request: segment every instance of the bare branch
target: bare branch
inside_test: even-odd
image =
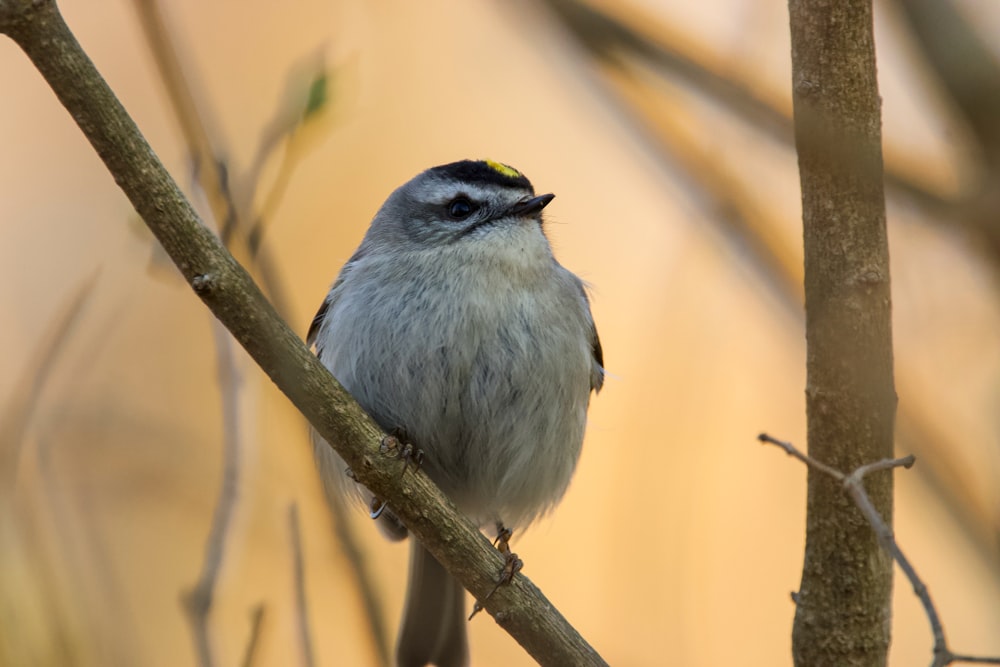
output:
[[[974,136],[974,146],[994,171],[1000,170],[1000,65],[993,51],[952,0],[906,0],[893,3],[907,22],[920,46],[926,62]],[[984,181],[982,187],[994,187],[993,181]]]
[[[174,112],[194,164],[198,184],[204,193],[225,244],[231,248],[233,241],[238,240],[245,245],[250,232],[247,228],[252,216],[249,211],[241,209],[232,192],[232,179],[219,139],[213,136],[205,116],[207,112],[204,101],[198,104],[190,77],[186,76],[177,50],[172,40],[158,0],[134,0],[136,11]],[[277,310],[285,316],[289,315],[289,302],[283,285],[278,278],[279,272],[270,253],[262,249],[252,254],[256,268],[263,278],[262,282]]]
[[[357,582],[357,590],[366,613],[375,664],[385,667],[391,665],[389,632],[386,627],[385,618],[381,601],[376,592],[374,582],[376,577],[371,573],[370,561],[360,547],[360,543],[355,534],[348,514],[349,510],[343,496],[331,498],[331,494],[324,494],[333,519],[333,528],[343,555],[347,560]]]
[[[934,639],[932,667],[943,667],[950,664],[962,662],[988,664],[1000,664],[1000,657],[977,657],[953,653],[948,647],[939,615],[926,586],[898,545],[892,531],[875,508],[863,486],[863,478],[870,473],[902,467],[909,469],[916,461],[913,455],[895,459],[885,459],[862,465],[848,475],[803,453],[789,442],[776,439],[763,432],[757,437],[760,442],[778,446],[791,456],[804,463],[809,467],[831,477],[840,483],[870,524],[882,546],[898,564],[906,576],[923,606],[929,622]]]
[[[313,667],[315,663],[308,616],[304,567],[304,560],[302,552],[301,535],[297,504],[291,503],[288,509],[288,518],[292,551],[295,596],[296,622],[298,630],[303,667]]]
[[[833,477],[839,481],[843,481],[844,477],[840,472],[833,468],[826,465],[821,462],[810,457],[796,448],[789,442],[781,441],[773,438],[766,434],[762,433],[757,437],[761,442],[773,444],[780,447],[790,456]]]
[[[205,548],[204,559],[201,572],[194,588],[182,597],[182,602],[192,628],[197,656],[202,667],[210,667],[215,664],[209,635],[208,620],[214,598],[215,588],[224,558],[226,542],[238,498],[240,475],[240,456],[242,447],[239,410],[239,387],[240,381],[231,338],[216,320],[212,326],[217,356],[217,365],[223,420],[223,454],[222,479]]]
[[[251,619],[251,629],[250,634],[241,663],[241,667],[253,667],[254,660],[256,656],[256,651],[259,641],[262,629],[265,612],[265,605],[262,603],[253,608]]]
[[[87,279],[60,310],[44,336],[36,347],[36,351],[25,370],[26,378],[14,386],[26,388],[16,392],[0,416],[0,485],[0,505],[4,499],[3,495],[13,493],[20,463],[20,457],[27,428],[42,391],[79,320],[80,316],[96,282],[97,272]]]
[[[938,665],[945,665],[953,663],[995,664],[1000,664],[1000,657],[983,657],[960,654],[949,654],[946,658],[947,662],[938,662],[933,664],[932,667],[938,667]]]
[[[228,169],[217,141],[213,141],[204,117],[205,110],[199,108],[191,81],[185,74],[178,52],[173,42],[158,0],[133,0],[140,23],[174,112],[174,117],[178,121],[194,166],[198,182],[220,231],[220,235],[225,245],[230,246],[234,230],[239,229],[240,213],[235,205],[230,189]]]

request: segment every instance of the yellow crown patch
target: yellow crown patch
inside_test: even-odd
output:
[[[507,177],[514,178],[522,178],[523,176],[520,172],[513,168],[504,164],[491,160],[487,159],[482,161],[488,166],[497,172]]]

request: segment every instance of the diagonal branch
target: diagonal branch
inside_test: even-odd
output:
[[[305,570],[300,523],[297,504],[293,502],[288,509],[288,519],[292,552],[296,616],[296,624],[297,628],[303,667],[314,667],[315,663],[308,613],[305,578]]]
[[[210,667],[216,663],[213,656],[208,620],[213,604],[216,586],[223,563],[228,534],[236,508],[240,481],[240,462],[242,446],[239,409],[239,390],[240,380],[231,339],[216,320],[212,326],[215,342],[223,420],[223,455],[222,478],[206,544],[202,568],[195,586],[182,596],[182,603],[192,629],[196,653],[201,667]]]
[[[0,414],[0,487],[0,501],[6,501],[15,489],[26,432],[39,400],[40,395],[77,325],[95,285],[98,274],[95,273],[85,281],[68,302],[64,304],[36,349],[35,355],[26,366],[26,378],[14,385],[25,389],[17,392]]]
[[[255,606],[251,613],[251,626],[250,635],[242,659],[240,663],[241,667],[253,667],[261,634],[265,611],[265,605],[262,603]]]

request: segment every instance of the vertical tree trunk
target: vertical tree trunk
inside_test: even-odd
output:
[[[808,446],[810,455],[845,472],[892,455],[896,398],[893,384],[890,283],[883,186],[880,115],[874,50],[871,0],[790,0],[794,116],[802,195],[805,260]],[[890,641],[892,562],[877,543],[874,532],[837,483],[825,475],[809,471],[806,551],[793,631],[793,654],[797,667],[885,665]],[[865,485],[876,507],[890,525],[892,517],[892,473],[883,472],[869,477]]]

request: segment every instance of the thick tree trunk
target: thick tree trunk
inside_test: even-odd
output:
[[[896,399],[893,380],[890,285],[881,149],[880,100],[877,87],[871,0],[789,0],[790,13],[795,130],[801,180],[805,255],[808,444],[810,455],[842,471],[851,472],[860,465],[892,456]],[[890,641],[892,560],[878,545],[874,532],[838,484],[828,476],[809,471],[806,550],[793,633],[793,652],[796,666],[885,666]],[[868,477],[866,487],[879,513],[892,525],[892,472],[881,472]]]

